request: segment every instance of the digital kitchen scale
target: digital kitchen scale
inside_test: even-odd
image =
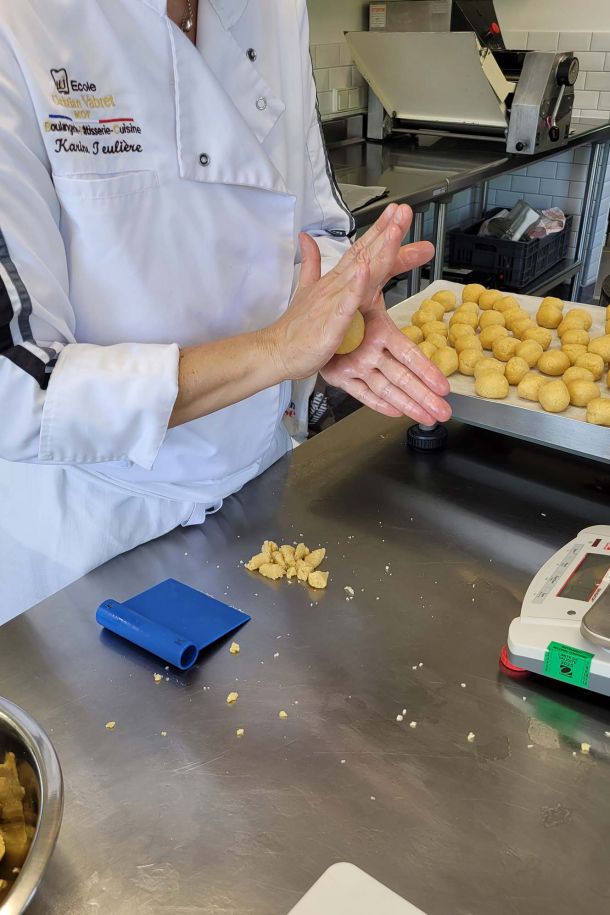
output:
[[[511,622],[507,645],[500,658],[507,668],[527,670],[610,696],[610,563],[610,526],[588,527],[549,559],[533,579],[525,595],[520,617]]]

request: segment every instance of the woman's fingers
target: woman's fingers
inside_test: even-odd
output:
[[[342,388],[347,393],[362,403],[375,411],[392,418],[399,418],[404,414],[398,409],[373,392],[362,379],[352,378],[342,380]]]
[[[449,419],[451,415],[451,411],[445,400],[437,394],[424,382],[402,363],[387,351],[379,359],[377,368],[388,381],[414,401],[429,415],[433,417],[435,421],[443,422]]]
[[[440,371],[421,351],[416,345],[402,334],[396,327],[386,335],[384,342],[386,348],[392,356],[424,382],[426,386],[441,397],[445,397],[450,392],[450,386],[448,380]]]
[[[438,421],[438,417],[429,411],[415,399],[407,394],[404,390],[392,383],[384,373],[377,369],[373,369],[369,374],[366,380],[369,388],[386,403],[391,405],[403,415],[408,416],[420,423],[431,425]]]

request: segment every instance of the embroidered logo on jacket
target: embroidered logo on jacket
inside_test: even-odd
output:
[[[51,69],[50,72],[58,93],[63,94],[69,94],[70,90],[69,88],[68,77],[66,69],[62,68],[63,69]]]

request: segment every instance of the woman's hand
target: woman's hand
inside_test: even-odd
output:
[[[362,344],[353,352],[347,355],[333,357],[320,371],[327,383],[340,388],[376,411],[391,417],[407,416],[426,425],[448,420],[452,410],[443,398],[449,391],[448,381],[424,355],[415,344],[401,333],[386,312],[381,294],[365,313],[365,336]]]
[[[447,380],[410,340],[400,333],[386,313],[381,290],[390,277],[426,263],[433,256],[434,248],[427,242],[400,246],[411,225],[412,213],[409,207],[390,205],[378,220],[348,251],[334,269],[320,279],[320,255],[318,245],[305,233],[300,236],[302,259],[300,282],[289,308],[266,332],[267,345],[281,376],[297,380],[320,371],[328,382],[342,388],[368,406],[389,416],[408,415],[420,422],[430,424],[448,419],[452,412],[443,398],[450,390]],[[360,310],[365,318],[366,329],[364,341],[356,351],[343,357],[335,355],[356,310]]]

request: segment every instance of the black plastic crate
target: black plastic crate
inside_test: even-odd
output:
[[[488,212],[485,217],[468,228],[460,227],[449,232],[449,262],[452,267],[469,268],[495,276],[498,283],[518,289],[532,282],[565,257],[567,250],[573,217],[568,214],[563,232],[548,235],[543,238],[514,241],[478,236],[479,228],[486,219],[500,212],[500,207]]]

